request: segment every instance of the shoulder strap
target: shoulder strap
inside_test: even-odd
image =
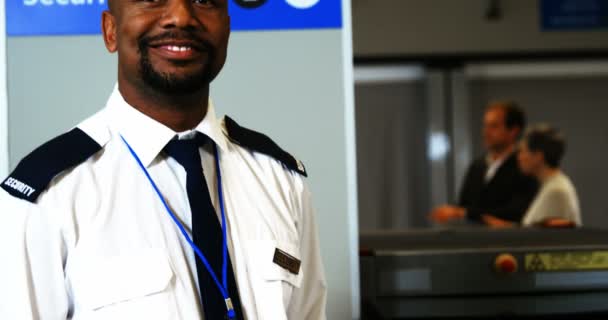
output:
[[[0,186],[7,192],[13,196],[30,202],[35,203],[40,194],[46,189],[54,177],[62,172],[83,162],[103,148],[99,144],[80,129],[76,128],[55,138],[42,145],[25,157],[21,161],[13,172],[4,180]]]
[[[239,145],[246,148],[269,156],[275,159],[281,163],[287,168],[300,174],[306,177],[307,173],[303,163],[281,148],[267,136],[261,133],[242,127],[229,117],[225,116],[225,125],[227,130],[227,134],[230,139]]]

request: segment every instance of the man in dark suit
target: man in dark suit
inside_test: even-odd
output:
[[[444,223],[455,220],[462,219],[485,224],[494,227],[505,227],[520,222],[538,189],[537,182],[521,173],[517,163],[516,143],[525,125],[525,114],[514,102],[491,102],[485,113],[483,123],[483,135],[484,143],[487,153],[473,162],[468,171],[460,193],[459,206],[446,205],[436,208],[431,214],[432,220],[439,223]]]

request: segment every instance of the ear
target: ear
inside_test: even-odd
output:
[[[544,163],[545,163],[545,158],[543,152],[539,151],[532,151],[531,154],[533,158],[539,162]]]
[[[104,42],[106,47],[109,52],[113,53],[117,51],[116,27],[116,19],[109,10],[102,13],[102,30]]]

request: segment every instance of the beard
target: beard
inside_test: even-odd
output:
[[[210,67],[214,59],[213,50],[209,50],[210,46],[206,43],[201,43],[200,47],[207,51],[208,55],[208,59],[196,72],[188,74],[182,75],[174,73],[161,72],[154,67],[150,60],[149,51],[149,43],[154,40],[179,38],[196,39],[192,36],[178,36],[173,33],[168,33],[151,38],[143,38],[138,41],[138,46],[140,55],[139,64],[139,70],[141,78],[146,85],[152,89],[167,95],[190,95],[208,86],[215,76],[212,72]],[[173,63],[176,67],[185,66],[191,62],[174,61]],[[196,42],[201,42],[197,38]]]

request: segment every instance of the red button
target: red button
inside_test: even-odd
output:
[[[501,254],[496,258],[495,263],[495,268],[497,272],[505,274],[511,274],[517,272],[518,268],[518,265],[517,260],[513,255],[509,254]]]

